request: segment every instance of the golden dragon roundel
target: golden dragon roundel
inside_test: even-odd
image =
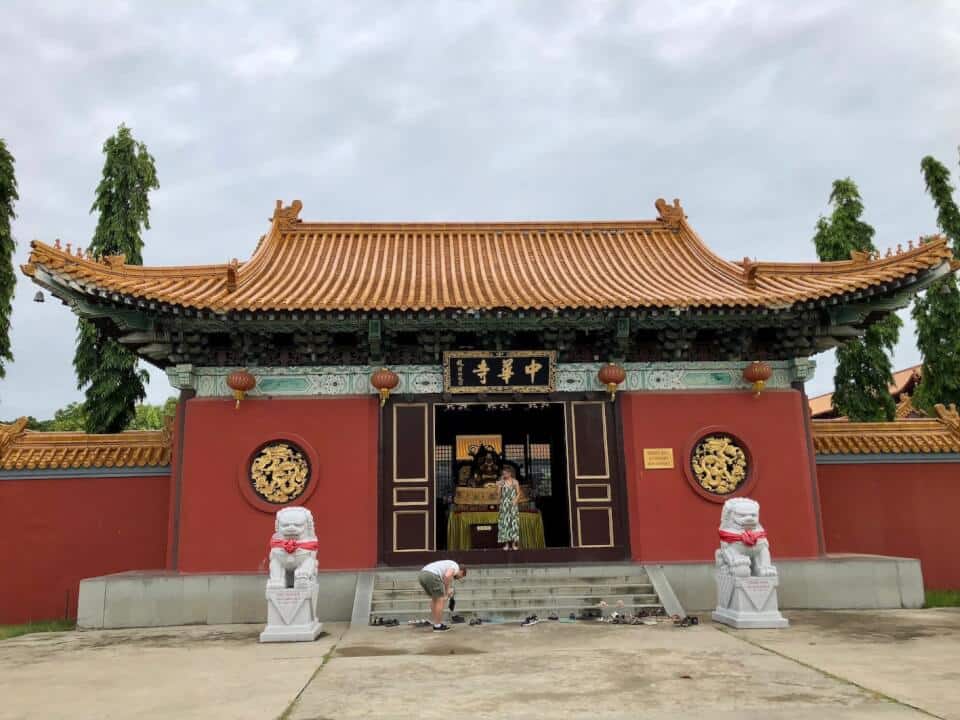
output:
[[[288,503],[303,495],[310,481],[310,467],[305,453],[294,444],[288,441],[274,441],[263,446],[253,457],[250,468],[250,481],[253,489],[257,496],[270,503],[277,504]]]
[[[691,458],[691,468],[697,483],[707,492],[718,495],[726,495],[734,492],[746,481],[749,468],[747,455],[735,438],[723,433],[714,433],[704,437],[694,446]]]

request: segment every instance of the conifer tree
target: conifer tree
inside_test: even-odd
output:
[[[917,343],[923,357],[922,379],[916,392],[915,405],[930,412],[935,403],[960,403],[960,293],[955,275],[951,273],[932,284],[923,295],[917,297],[912,311],[917,327]],[[937,210],[937,224],[950,241],[955,259],[960,259],[960,212],[954,199],[949,170],[932,156],[927,156],[920,162],[927,189]]]
[[[836,349],[837,366],[834,380],[833,407],[840,415],[844,415],[855,421],[875,421],[892,420],[895,413],[895,404],[889,392],[889,385],[892,380],[891,352],[896,344],[902,322],[896,315],[892,315],[870,326],[863,337],[849,341]],[[853,250],[871,253],[876,251],[873,241],[874,229],[860,219],[864,208],[857,186],[850,178],[834,181],[830,199],[833,209],[830,218],[819,217],[813,239],[820,261],[849,260]]]
[[[19,199],[14,170],[15,160],[8,150],[4,140],[0,137],[0,379],[6,376],[6,362],[13,360],[10,341],[10,329],[13,297],[16,278],[13,266],[13,255],[15,248],[15,242],[12,235],[11,222],[15,218],[14,203]]]
[[[107,139],[103,147],[105,158],[103,173],[90,213],[99,212],[99,219],[87,253],[94,257],[123,254],[128,264],[142,265],[142,229],[149,229],[149,191],[159,187],[154,161],[143,142],[136,142],[126,125],[120,125],[116,134]],[[79,319],[78,324],[78,337],[74,363],[79,389],[86,387],[85,413],[87,433],[109,433],[122,431],[135,418],[135,405],[146,397],[145,385],[149,379],[147,372],[138,368],[136,356],[116,341],[108,338],[90,321]]]

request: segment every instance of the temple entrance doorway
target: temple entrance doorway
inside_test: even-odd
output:
[[[390,399],[381,414],[381,486],[380,561],[388,566],[409,566],[441,557],[482,564],[625,560],[629,557],[626,492],[622,471],[618,408],[601,394],[563,394],[535,400],[496,401],[480,396],[451,398],[436,396],[420,400]],[[496,483],[504,466],[512,467],[520,484],[519,509],[519,550],[504,550],[498,540],[499,498]]]
[[[522,547],[526,550],[570,547],[570,522],[566,459],[566,427],[563,402],[513,403],[459,403],[434,405],[436,523],[437,551],[453,551],[498,549],[498,494],[496,483],[503,467],[512,467],[520,484],[519,513]]]

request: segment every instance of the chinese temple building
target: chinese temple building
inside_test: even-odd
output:
[[[821,558],[830,548],[817,478],[817,454],[850,455],[863,429],[813,431],[804,384],[815,368],[810,356],[860,334],[951,268],[952,254],[942,237],[883,257],[855,253],[849,261],[825,263],[732,262],[715,256],[692,229],[679,202],[657,201],[654,220],[601,222],[443,223],[314,223],[300,220],[301,202],[278,207],[249,260],[190,267],[127,266],[122,255],[96,259],[36,241],[23,271],[38,284],[165,373],[181,394],[176,417],[166,434],[126,438],[127,454],[109,455],[108,441],[88,442],[119,469],[136,454],[149,501],[118,495],[162,535],[137,568],[182,573],[261,572],[274,513],[286,504],[305,504],[316,518],[321,570],[412,566],[443,555],[469,563],[712,562],[720,504],[735,495],[758,499],[779,558]],[[497,544],[497,477],[509,465],[521,483],[521,550],[507,553]],[[3,452],[45,452],[32,433],[8,428]],[[0,460],[6,472],[39,472],[36,460]],[[923,433],[952,439],[949,410]],[[101,509],[119,505],[104,489]],[[955,439],[936,452],[958,455]],[[69,467],[90,467],[71,455]]]

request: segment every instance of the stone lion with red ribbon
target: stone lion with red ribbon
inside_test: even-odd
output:
[[[268,588],[280,588],[305,587],[315,582],[317,575],[317,553],[318,545],[312,513],[308,509],[301,507],[286,507],[277,512],[275,522],[275,532],[270,539]]]
[[[737,577],[777,577],[777,568],[772,565],[767,534],[759,522],[759,503],[749,498],[738,497],[726,501],[723,506],[719,531],[720,547],[716,552],[717,569]]]

